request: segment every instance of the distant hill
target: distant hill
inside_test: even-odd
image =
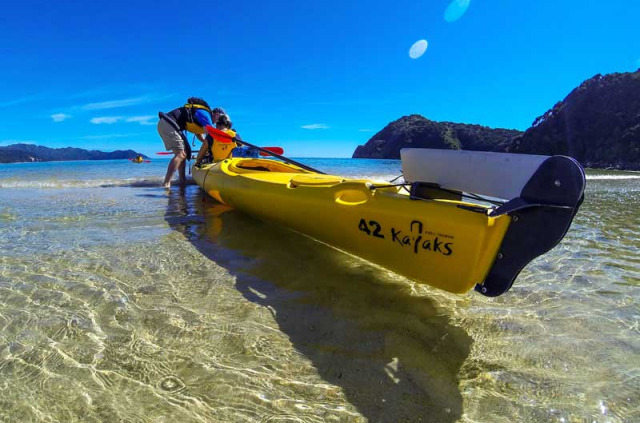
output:
[[[447,122],[438,122],[427,119],[420,115],[415,114],[403,117],[389,124],[381,131],[376,134],[363,146],[358,146],[354,153],[353,158],[399,159],[401,148],[426,148],[485,151],[506,151],[515,138],[522,135],[522,131],[506,129],[495,129],[478,125]]]
[[[535,120],[532,126],[522,136],[515,139],[511,151],[523,153],[552,155],[557,154],[573,156],[586,167],[640,170],[640,70],[632,73],[616,73],[603,76],[597,75],[584,82],[550,110]]]
[[[400,149],[407,147],[472,150],[551,155],[558,154],[573,156],[586,167],[640,170],[640,70],[632,73],[616,73],[603,76],[597,75],[583,83],[551,109],[534,121],[532,127],[524,132],[506,129],[494,129],[477,125],[431,121],[419,115],[406,116],[391,123],[375,135],[363,146],[358,146],[353,155],[354,158],[375,158],[398,159]]]
[[[132,150],[118,150],[111,152],[104,152],[96,150],[88,150],[70,147],[53,149],[51,148],[29,144],[14,144],[12,145],[0,147],[0,163],[31,162],[62,161],[87,160],[101,160],[124,159],[134,158],[139,154],[146,159],[148,157]]]

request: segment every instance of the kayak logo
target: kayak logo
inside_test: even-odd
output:
[[[377,221],[361,218],[358,227],[359,230],[370,236],[383,239],[388,239],[395,244],[403,248],[409,248],[416,254],[420,251],[429,251],[447,256],[453,255],[453,247],[452,236],[444,234],[438,234],[424,230],[424,225],[421,221],[417,220],[412,221],[408,231],[404,233],[402,229],[391,227],[388,233],[389,237],[385,238],[385,232],[381,224]]]

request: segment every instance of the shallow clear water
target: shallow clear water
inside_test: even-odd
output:
[[[508,294],[491,300],[473,292],[459,297],[422,286],[296,234],[223,208],[190,184],[184,192],[159,189],[167,161],[155,161],[145,165],[120,161],[48,163],[0,165],[0,421],[165,422],[631,422],[640,421],[640,196],[640,173],[589,171],[586,199],[568,235],[559,246],[527,267]],[[344,159],[308,159],[304,162],[330,173],[387,180],[399,175],[400,162]]]

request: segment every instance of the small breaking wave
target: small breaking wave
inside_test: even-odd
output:
[[[359,174],[357,175],[348,176],[348,178],[370,180],[376,182],[387,183],[391,183],[393,180],[393,183],[400,183],[405,181],[401,176],[397,175],[389,174],[380,175],[370,174]]]
[[[636,175],[627,174],[623,175],[587,175],[586,178],[588,180],[627,180],[640,179],[640,174]]]
[[[136,188],[153,187],[158,187],[162,185],[162,179],[158,178],[150,179],[105,179],[83,180],[10,180],[0,181],[0,188],[7,189],[26,189],[30,188],[43,189],[94,188],[132,187]],[[194,180],[189,179],[186,184],[190,185],[195,184]]]

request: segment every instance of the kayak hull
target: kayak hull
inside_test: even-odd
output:
[[[509,215],[490,217],[487,212],[488,208],[450,199],[431,200],[413,199],[400,188],[367,180],[351,179],[311,172],[290,164],[267,159],[235,158],[193,169],[193,177],[196,183],[211,196],[220,202],[240,211],[268,222],[277,223],[414,280],[454,293],[464,293],[483,282],[497,257],[503,240],[512,220]]]

